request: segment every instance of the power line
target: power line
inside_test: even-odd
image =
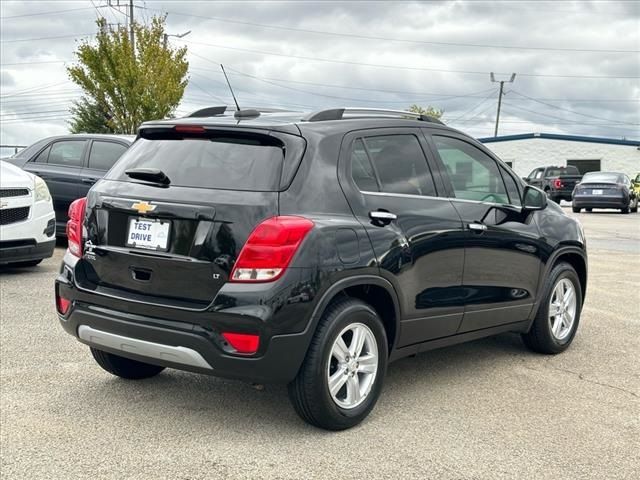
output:
[[[522,107],[505,102],[504,104],[516,109],[535,114],[551,118],[560,120],[565,121],[568,119],[532,110]],[[621,125],[640,126],[640,124],[613,120],[610,119],[600,118],[616,125]]]
[[[38,16],[47,15],[53,15],[70,12],[75,11],[88,10],[94,7],[80,7],[82,8],[77,8],[61,10],[33,13],[16,15],[8,16],[1,16],[0,19],[2,20],[19,18],[26,17]]]
[[[526,95],[514,90],[510,90],[510,92],[514,93],[519,96],[535,102],[558,110],[564,111],[589,118],[600,120],[604,120],[609,121],[609,119],[602,117],[587,114],[579,112],[569,109],[557,106]]]
[[[73,38],[82,37],[95,36],[95,33],[81,33],[77,34],[69,35],[54,36],[46,37],[30,38],[24,39],[0,40],[0,43],[8,43],[29,42],[45,40],[49,40],[67,38]]]
[[[420,67],[416,67],[397,65],[377,64],[324,58],[280,53],[236,47],[231,47],[226,45],[214,44],[189,40],[182,40],[186,43],[230,50],[273,56],[321,62],[342,64],[398,70],[425,71],[434,72],[466,74],[485,75],[491,73],[486,71],[455,70]],[[543,74],[527,73],[518,73],[518,75],[528,77],[561,78],[600,79],[638,79],[638,76],[610,76],[588,75]],[[508,74],[498,72],[498,74]]]
[[[491,91],[488,96],[484,98],[478,103],[454,119],[448,121],[452,122],[455,122],[461,119],[469,113],[471,112],[489,100],[496,93],[496,89],[491,89]]]
[[[474,43],[463,43],[419,40],[387,37],[328,31],[290,27],[286,26],[243,21],[220,17],[216,17],[167,11],[151,8],[148,10],[161,12],[173,15],[198,18],[225,23],[229,23],[264,28],[306,33],[371,40],[376,40],[398,42],[422,45],[429,45],[450,47],[452,46],[463,47],[501,49],[544,51],[551,51],[570,52],[574,53],[581,52],[610,53],[640,53],[640,50],[600,49],[567,48],[507,45],[484,44]]]

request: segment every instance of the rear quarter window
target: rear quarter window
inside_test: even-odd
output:
[[[276,191],[280,189],[286,149],[284,143],[274,137],[266,135],[254,135],[223,134],[204,137],[138,139],[124,154],[106,178],[114,180],[131,181],[124,171],[136,168],[156,168],[162,170],[169,178],[172,186],[251,191]]]

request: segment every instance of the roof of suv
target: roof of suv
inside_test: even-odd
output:
[[[319,128],[326,131],[328,127],[337,131],[351,130],[356,127],[360,128],[422,126],[436,127],[453,131],[439,120],[405,111],[355,108],[341,108],[327,109],[310,113],[297,111],[243,109],[240,115],[232,110],[226,111],[226,107],[209,107],[182,118],[149,121],[142,124],[140,128],[180,125],[235,126],[241,125],[247,127],[268,128],[296,134],[300,134],[300,127],[307,129]],[[219,111],[221,113],[211,114]],[[203,112],[202,116],[197,114]]]

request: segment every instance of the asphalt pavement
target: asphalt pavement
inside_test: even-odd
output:
[[[289,405],[285,386],[268,385],[262,390],[240,382],[168,370],[153,379],[134,382],[114,378],[96,366],[87,348],[63,332],[54,313],[53,283],[64,249],[35,268],[0,271],[0,476],[4,479],[112,479],[319,478],[352,479],[404,478],[485,479],[526,479],[640,479],[640,214],[580,213],[589,247],[589,283],[580,328],[571,349],[558,356],[542,356],[526,351],[517,335],[505,335],[423,354],[390,364],[382,396],[370,417],[357,427],[340,433],[325,432],[304,424]]]

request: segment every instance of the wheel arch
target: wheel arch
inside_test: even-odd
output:
[[[336,282],[324,292],[314,308],[309,326],[311,331],[310,340],[324,311],[333,300],[343,295],[362,300],[376,310],[381,319],[387,335],[389,353],[393,350],[399,337],[401,315],[397,293],[392,284],[383,278],[371,275],[344,278]]]
[[[588,272],[588,265],[586,253],[584,249],[577,246],[562,246],[552,253],[547,262],[539,281],[538,292],[538,297],[536,304],[531,313],[530,319],[531,323],[535,317],[540,306],[543,292],[543,288],[546,279],[555,266],[562,262],[568,263],[573,267],[577,274],[580,282],[580,286],[582,293],[582,299],[583,305],[586,295]]]

